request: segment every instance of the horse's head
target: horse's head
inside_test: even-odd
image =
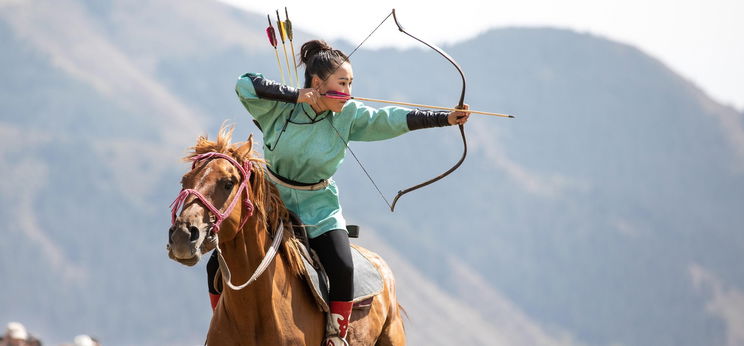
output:
[[[209,252],[216,246],[218,233],[221,241],[231,239],[253,213],[254,207],[250,200],[251,190],[249,182],[253,167],[253,160],[250,156],[252,149],[252,136],[247,142],[231,145],[230,140],[232,128],[222,128],[215,143],[204,137],[200,137],[187,159],[193,162],[192,169],[181,178],[182,189],[172,206],[172,224],[169,230],[167,247],[170,258],[186,265],[192,266],[198,262],[202,254]]]

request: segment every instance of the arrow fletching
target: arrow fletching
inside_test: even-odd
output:
[[[289,40],[292,41],[293,41],[293,35],[292,24],[288,16],[287,6],[286,8],[285,6],[285,28],[286,34]]]
[[[277,46],[277,39],[275,30],[270,20],[270,16],[268,15],[267,14],[267,18],[269,22],[269,27],[266,28],[266,32],[270,43],[275,49]]]
[[[348,100],[354,98],[349,94],[347,94],[342,92],[334,91],[331,90],[324,93],[320,95],[328,98],[337,99],[339,99]]]
[[[279,13],[277,9],[276,11],[277,19],[277,27],[279,31],[279,36],[281,39],[283,44],[285,41],[286,35],[283,23],[280,19]]]

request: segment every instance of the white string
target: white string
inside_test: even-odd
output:
[[[231,273],[224,258],[221,250],[219,246],[219,239],[217,234],[215,235],[216,239],[216,250],[218,254],[218,259],[222,273],[224,277],[228,287],[236,291],[241,290],[256,281],[269,266],[277,254],[284,232],[283,222],[280,222],[277,232],[269,249],[254,273],[245,283],[237,286],[231,283]]]

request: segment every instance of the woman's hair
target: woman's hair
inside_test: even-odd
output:
[[[329,44],[322,40],[312,40],[303,44],[300,51],[300,64],[305,64],[305,88],[311,88],[312,76],[316,75],[323,80],[327,78],[337,70],[341,64],[349,61],[347,56],[341,51],[332,48]]]

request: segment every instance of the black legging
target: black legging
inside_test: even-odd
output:
[[[217,250],[213,250],[209,260],[206,267],[207,271],[207,281],[209,293],[214,294],[221,294],[223,288],[221,282],[217,285],[220,287],[214,287],[214,280],[217,273],[219,269],[219,263],[218,259]]]
[[[337,229],[325,233],[317,237],[310,240],[310,246],[317,254],[329,278],[330,284],[329,300],[333,301],[351,301],[353,298],[353,262],[347,230]],[[213,294],[220,294],[222,287],[215,288],[213,284],[215,276],[219,268],[219,264],[215,250],[207,263],[208,285],[209,292]]]
[[[353,279],[354,269],[347,230],[336,229],[325,233],[317,237],[310,240],[310,246],[317,254],[328,276],[330,284],[329,300],[333,301],[351,301],[353,298]]]

